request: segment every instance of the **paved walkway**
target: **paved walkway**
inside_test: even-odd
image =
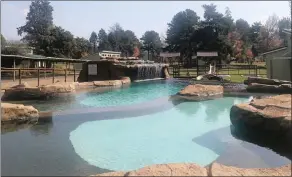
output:
[[[8,88],[19,84],[19,80],[17,78],[15,81],[11,80],[1,80],[1,90],[6,89]],[[37,78],[29,78],[27,79],[21,79],[22,83],[25,82],[27,83],[31,86],[37,86],[38,82]],[[40,78],[40,85],[45,85],[54,83],[52,77],[48,77],[44,78]],[[63,76],[55,76],[55,82],[59,81],[61,82],[65,82],[65,77]],[[72,82],[74,81],[74,77],[72,76],[67,76],[67,82]],[[78,77],[78,75],[77,74],[76,77],[76,81]]]

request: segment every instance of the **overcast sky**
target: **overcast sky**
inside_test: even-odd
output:
[[[209,1],[58,1],[52,1],[51,4],[54,8],[53,15],[55,25],[58,25],[69,31],[75,36],[84,37],[88,39],[92,31],[98,32],[102,27],[107,31],[114,23],[118,23],[125,29],[133,30],[139,39],[146,30],[154,30],[160,34],[165,33],[167,28],[167,23],[169,23],[174,15],[179,12],[188,8],[194,10],[202,19],[203,15],[203,10],[202,5],[212,3]],[[265,22],[268,17],[274,13],[280,17],[289,17],[289,5],[288,1],[213,1],[219,12],[224,13],[226,7],[229,7],[235,20],[242,18],[246,20],[251,24],[257,21]],[[7,40],[17,40],[21,38],[17,33],[16,28],[25,24],[26,19],[26,15],[29,9],[30,1],[1,1],[1,32]]]

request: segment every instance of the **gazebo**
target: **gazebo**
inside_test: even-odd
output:
[[[207,59],[214,61],[210,63],[209,74],[211,74],[215,73],[216,63],[216,57],[218,57],[218,52],[216,51],[198,51],[197,54],[197,77],[199,74],[199,67],[200,61],[199,61],[200,59],[202,63],[204,60],[204,58],[209,58]],[[205,65],[204,66],[205,68]]]

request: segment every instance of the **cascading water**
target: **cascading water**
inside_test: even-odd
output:
[[[137,65],[138,70],[137,73],[137,80],[152,79],[157,78],[161,78],[162,76],[162,70],[163,66],[159,64],[141,64]]]

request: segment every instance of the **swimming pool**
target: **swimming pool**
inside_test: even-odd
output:
[[[54,112],[51,123],[40,123],[31,127],[1,134],[2,146],[2,175],[78,175],[83,176],[106,172],[113,170],[130,170],[139,168],[150,164],[167,163],[192,162],[205,166],[214,161],[229,165],[244,167],[274,167],[289,163],[289,159],[278,154],[270,149],[240,140],[234,137],[230,123],[229,116],[230,107],[234,104],[247,101],[249,97],[225,97],[218,99],[200,102],[175,102],[168,97],[175,93],[189,83],[184,81],[153,81],[155,82],[135,83],[129,87],[111,90],[101,93],[91,92],[78,94],[76,99],[67,103],[61,102],[56,104],[48,103],[41,105],[44,109],[53,110],[66,110],[61,115],[59,111]]]

